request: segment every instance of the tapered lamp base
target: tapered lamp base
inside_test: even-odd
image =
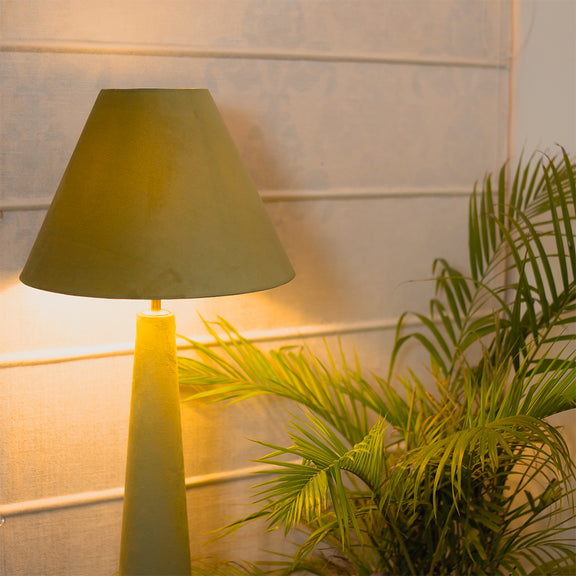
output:
[[[175,338],[175,319],[171,312],[162,311],[138,314],[131,403],[120,562],[120,576],[189,576],[191,572],[189,539],[186,504],[186,496]]]

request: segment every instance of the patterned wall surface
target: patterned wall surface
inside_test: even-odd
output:
[[[297,279],[283,288],[247,296],[172,303],[180,333],[201,338],[206,334],[196,312],[211,320],[221,314],[246,334],[267,339],[269,346],[298,340],[302,333],[311,346],[322,347],[321,337],[343,336],[345,347],[355,345],[365,366],[382,372],[386,365],[396,317],[407,308],[423,309],[431,292],[430,283],[410,281],[428,278],[433,257],[442,256],[464,263],[467,198],[473,183],[505,158],[507,145],[510,2],[505,0],[169,0],[0,0],[0,308],[3,316],[0,334],[0,502],[5,520],[0,529],[0,573],[7,576],[92,575],[113,574],[117,566],[134,327],[139,303],[90,300],[40,293],[18,284],[17,277],[98,90],[108,87],[209,87],[252,175],[297,272]],[[206,530],[215,527],[247,501],[247,460],[258,453],[246,438],[282,439],[277,405],[262,400],[230,410],[184,405],[183,418],[193,553],[201,555]],[[206,549],[257,560],[267,540],[254,531]]]

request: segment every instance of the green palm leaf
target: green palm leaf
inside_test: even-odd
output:
[[[292,557],[258,565],[222,563],[215,575],[312,573],[322,575],[370,576],[375,573],[417,576],[495,574],[561,573],[574,567],[576,554],[569,530],[576,515],[573,486],[576,468],[561,432],[547,421],[548,417],[576,407],[576,336],[572,328],[576,319],[576,254],[573,224],[576,212],[576,176],[573,164],[564,150],[558,158],[533,157],[515,166],[510,184],[506,180],[508,165],[473,189],[469,212],[469,273],[460,272],[442,257],[432,263],[436,290],[427,313],[413,313],[420,326],[404,334],[407,312],[398,321],[388,378],[363,376],[357,356],[350,364],[340,348],[336,356],[327,349],[324,362],[303,345],[263,352],[223,320],[206,324],[216,347],[190,341],[194,357],[180,359],[180,380],[190,394],[189,401],[220,401],[231,403],[266,394],[290,400],[303,415],[290,417],[286,427],[290,441],[288,446],[259,442],[271,452],[257,461],[268,466],[257,474],[256,511],[228,525],[225,534],[259,518],[289,533],[302,528],[308,536]],[[408,368],[399,378],[394,372],[400,352],[409,340],[419,343],[430,355],[429,373],[421,378]],[[566,519],[555,516],[561,508]]]
[[[201,359],[179,357],[179,381],[184,388],[193,392],[185,401],[203,400],[233,403],[261,395],[272,395],[293,401],[323,418],[352,443],[359,442],[370,430],[370,413],[382,414],[388,409],[378,394],[367,385],[358,365],[353,370],[344,361],[340,369],[328,349],[327,354],[330,364],[326,365],[303,346],[287,347],[265,353],[240,335],[229,323],[221,319],[217,325],[224,333],[224,337],[220,336],[211,323],[205,322],[206,327],[219,348],[186,339]]]
[[[447,378],[457,378],[463,356],[471,346],[497,329],[506,333],[500,336],[498,348],[491,349],[495,362],[497,356],[510,358],[517,368],[529,352],[528,344],[562,324],[565,314],[574,312],[572,306],[576,299],[574,276],[576,269],[576,251],[572,229],[575,209],[576,189],[574,167],[564,150],[560,158],[549,159],[548,163],[531,159],[524,168],[519,162],[514,175],[510,200],[506,204],[507,188],[504,166],[500,172],[496,189],[488,175],[481,191],[475,188],[470,200],[469,223],[469,255],[471,275],[467,277],[439,258],[432,267],[436,277],[437,293],[447,299],[450,317],[438,298],[432,300],[430,316],[416,315],[425,329],[414,331],[404,336],[400,334],[405,315],[401,317],[398,326],[399,332],[391,358],[390,375],[394,368],[399,351],[408,341],[417,340],[426,349],[435,365],[439,367]],[[548,236],[556,248],[551,253],[542,240]],[[576,340],[576,335],[564,334],[565,339]]]
[[[377,422],[363,439],[351,448],[347,448],[342,439],[321,420],[310,415],[306,422],[293,417],[288,426],[289,434],[293,442],[292,447],[282,447],[265,443],[261,444],[275,451],[257,460],[273,467],[258,473],[273,478],[258,484],[257,502],[264,503],[263,507],[267,512],[271,526],[282,525],[287,532],[301,523],[310,523],[329,506],[334,510],[339,521],[338,530],[343,543],[349,541],[351,528],[357,536],[360,532],[356,517],[343,481],[343,472],[351,473],[363,482],[374,492],[381,482],[385,449],[385,429],[383,421]],[[301,458],[301,463],[283,460],[288,456]]]

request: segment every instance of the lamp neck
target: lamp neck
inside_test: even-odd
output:
[[[138,314],[148,317],[170,316],[173,314],[167,310],[162,310],[161,305],[161,300],[151,300],[151,309],[147,311],[143,311]]]

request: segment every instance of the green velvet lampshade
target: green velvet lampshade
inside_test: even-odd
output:
[[[73,295],[111,298],[155,300],[229,295],[268,289],[288,282],[295,274],[208,89],[138,89],[101,91],[90,114],[20,278],[27,285],[49,291]]]

